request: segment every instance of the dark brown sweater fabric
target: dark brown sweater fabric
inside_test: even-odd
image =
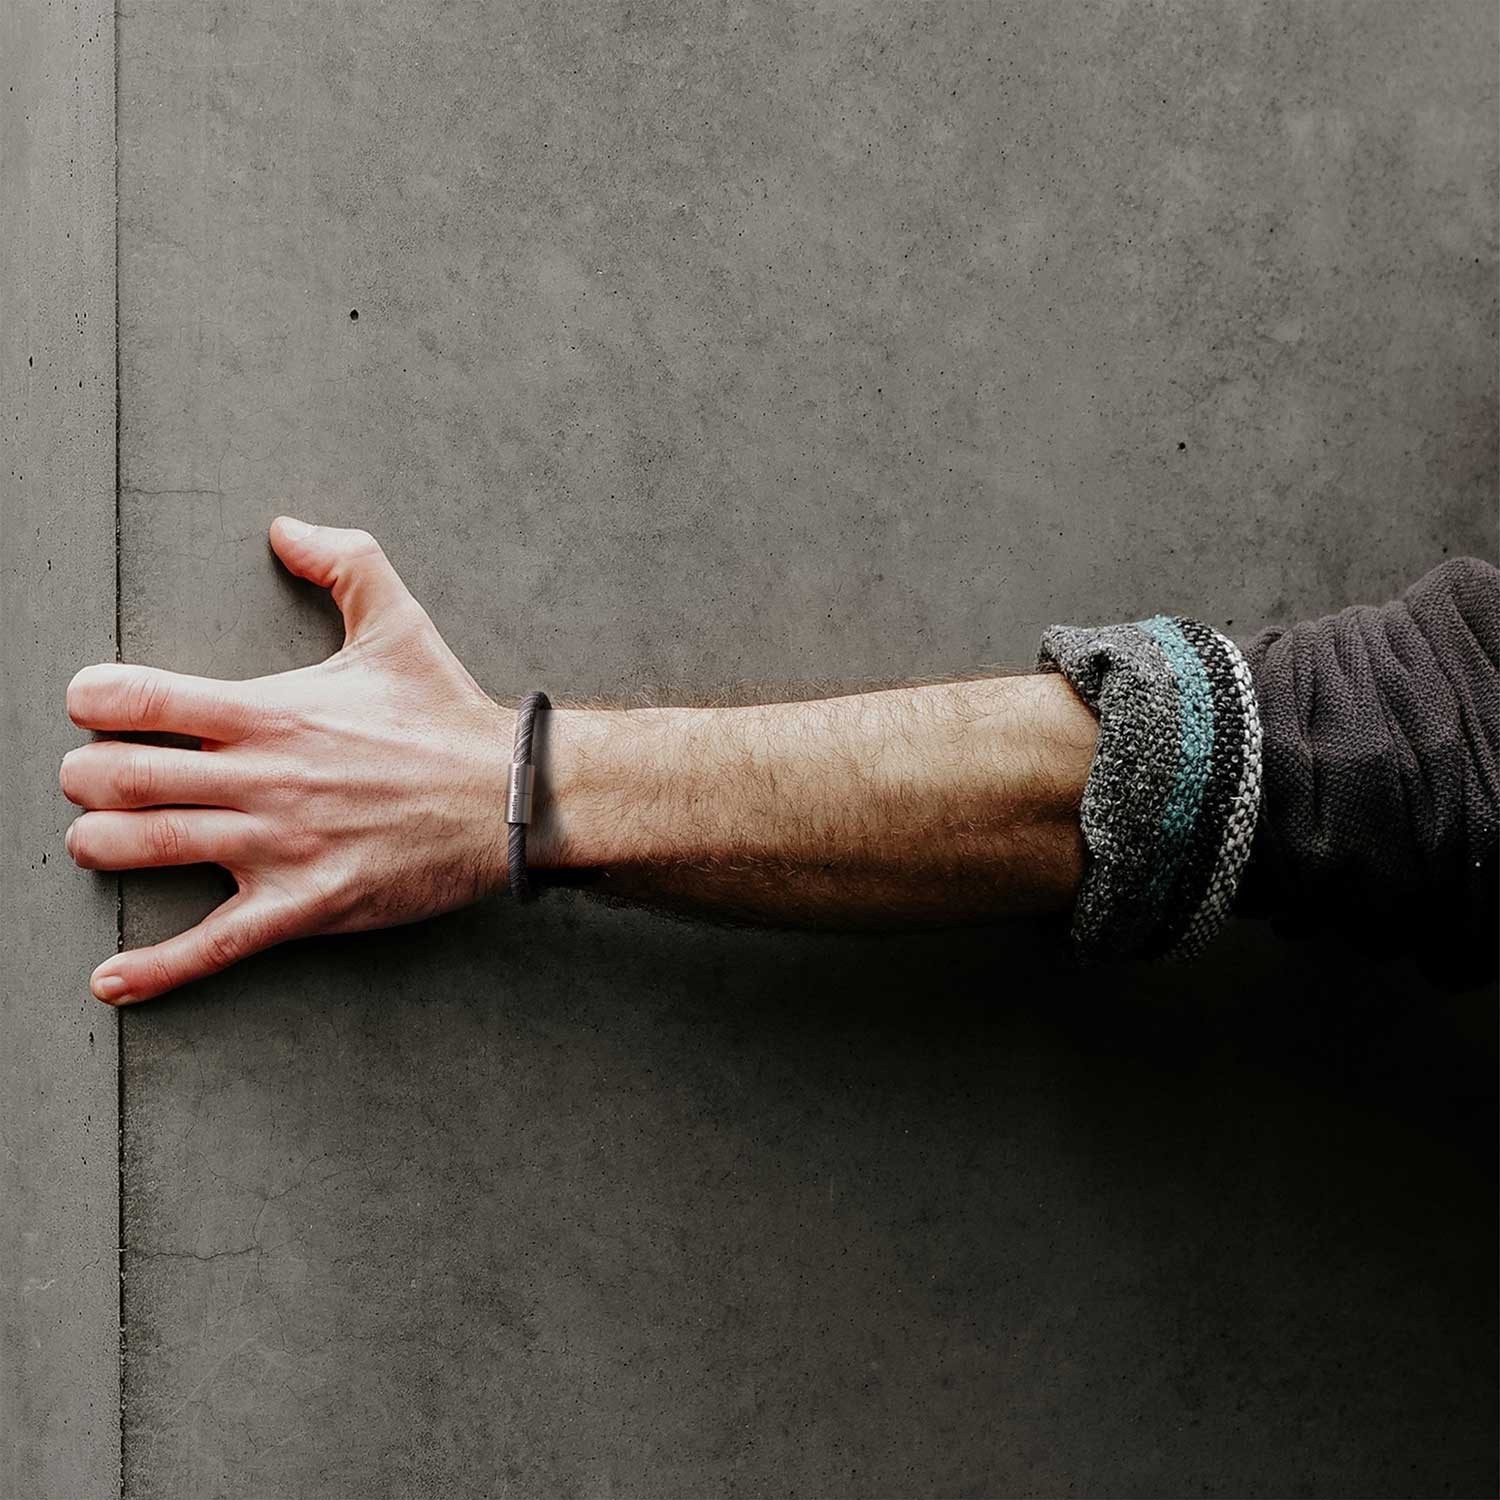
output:
[[[1477,984],[1496,975],[1500,931],[1500,571],[1485,560],[1463,558],[1447,561],[1382,606],[1354,606],[1323,618],[1264,631],[1243,648],[1252,673],[1264,733],[1262,811],[1235,907],[1241,914],[1266,917],[1288,937],[1338,931],[1370,952],[1413,955],[1430,977],[1447,987]]]

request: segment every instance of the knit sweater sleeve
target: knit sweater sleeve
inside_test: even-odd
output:
[[[1322,618],[1263,632],[1242,649],[1252,674],[1263,732],[1263,801],[1235,910],[1268,918],[1288,936],[1335,929],[1376,953],[1410,953],[1442,984],[1478,983],[1496,974],[1500,895],[1500,571],[1487,562],[1465,557],[1442,564],[1383,607],[1355,606]]]

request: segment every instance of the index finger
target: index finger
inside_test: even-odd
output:
[[[257,719],[251,699],[241,683],[191,676],[143,666],[105,663],[82,668],[69,683],[66,700],[69,717],[81,728],[110,732],[168,732],[222,743],[246,737]]]

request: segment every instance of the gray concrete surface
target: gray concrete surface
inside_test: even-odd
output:
[[[76,666],[115,655],[114,35],[111,5],[93,0],[64,5],[8,0],[0,9],[0,765],[0,945],[7,971],[0,992],[0,1496],[5,1500],[101,1500],[119,1495],[117,1023],[87,994],[88,973],[116,946],[117,882],[80,878],[63,851],[62,832],[72,812],[57,790],[57,762],[79,738],[63,713],[63,686]]]
[[[683,694],[748,680],[853,680],[1030,661],[1042,625],[1182,609],[1245,636],[1265,622],[1386,594],[1447,554],[1496,551],[1496,36],[1488,4],[552,6],[425,0],[232,8],[159,0],[121,16],[122,624],[127,656],[236,676],[312,661],[338,639],[326,605],[276,574],[263,529],[278,508],[375,530],[475,674],[497,693]],[[1078,977],[1035,930],[864,940],[722,933],[552,898],[520,915],[502,902],[414,930],[284,950],[125,1019],[125,1493],[145,1497],[796,1494],[1401,1495],[1495,1490],[1494,993],[1436,996],[1407,971],[1237,928],[1200,969]],[[127,937],[147,941],[212,903],[211,880],[128,881]]]

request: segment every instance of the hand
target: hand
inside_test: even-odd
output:
[[[364,532],[306,525],[282,516],[271,526],[271,545],[290,572],[330,589],[347,625],[344,647],[319,665],[243,682],[219,681],[135,666],[107,664],[83,668],[67,687],[67,709],[75,725],[106,733],[169,733],[201,740],[195,751],[104,738],[71,751],[61,764],[61,790],[85,811],[67,830],[67,851],[82,867],[103,870],[203,863],[222,865],[239,889],[196,927],[152,947],[123,952],[103,962],[90,978],[94,996],[113,1005],[149,999],[291,937],[361,930],[412,921],[472,902],[500,884],[506,875],[505,797],[514,716],[487,697],[455,657],[372,538]]]

